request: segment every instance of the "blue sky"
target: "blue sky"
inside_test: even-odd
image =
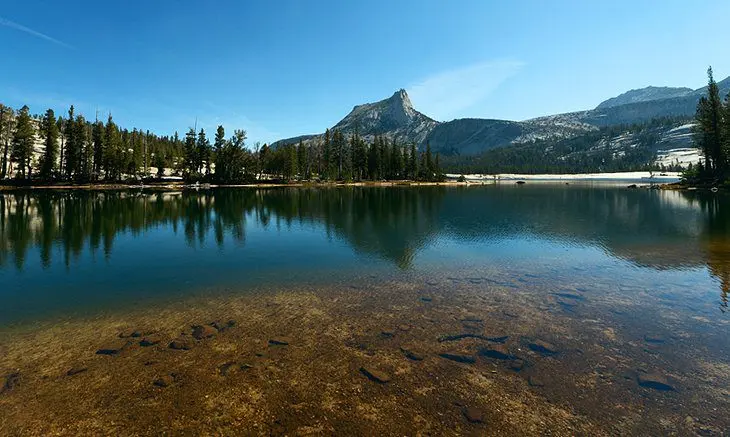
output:
[[[439,120],[467,117],[517,119],[591,108],[603,100],[633,88],[655,85],[701,87],[705,82],[705,67],[712,65],[719,80],[730,75],[730,57],[728,53],[730,4],[727,0],[533,1],[342,0],[338,1],[225,1],[129,0],[121,2],[4,1],[0,15],[0,102],[16,107],[27,103],[36,114],[50,107],[64,113],[71,103],[88,118],[109,113],[124,127],[138,127],[164,134],[187,130],[194,122],[210,131],[217,125],[248,130],[250,141],[269,141],[301,134],[319,132],[336,123],[357,104],[379,100],[405,87],[417,109]]]

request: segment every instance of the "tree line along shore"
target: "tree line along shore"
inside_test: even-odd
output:
[[[246,145],[247,136],[245,130],[235,130],[229,138],[223,126],[218,126],[211,143],[204,129],[190,128],[185,135],[162,136],[135,128],[131,130],[119,127],[109,114],[106,123],[99,120],[88,121],[71,106],[66,116],[57,116],[51,108],[42,115],[31,115],[28,106],[15,110],[0,103],[0,186],[21,186],[136,185],[155,182],[230,185],[296,183],[381,183],[391,181],[406,183],[444,182],[439,153],[433,154],[428,143],[420,151],[414,143],[401,143],[396,139],[380,135],[363,137],[357,132],[346,134],[339,130],[328,130],[318,139],[272,147],[266,144]],[[682,186],[730,188],[730,96],[722,97],[709,67],[707,94],[699,99],[696,112],[693,142],[702,152],[703,159],[683,172]]]
[[[250,147],[246,146],[246,132],[238,129],[228,138],[223,126],[218,126],[211,143],[205,131],[192,128],[182,138],[176,133],[171,136],[160,136],[138,129],[129,130],[119,127],[110,114],[105,124],[98,120],[91,122],[76,114],[72,105],[66,117],[57,117],[51,108],[42,115],[32,116],[27,105],[16,111],[0,104],[0,178],[5,184],[42,186],[137,184],[141,181],[181,181],[187,183],[235,184],[317,182],[345,182],[388,181],[437,182],[443,180],[438,154],[433,154],[428,146],[420,152],[414,144],[402,144],[382,136],[376,136],[370,143],[357,133],[348,137],[338,130],[327,131],[321,141],[308,144],[302,142],[274,147],[257,143]]]

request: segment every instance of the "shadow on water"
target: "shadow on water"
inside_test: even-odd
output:
[[[168,268],[181,277],[196,275],[196,265],[216,266],[250,272],[268,265],[286,266],[306,264],[314,276],[320,268],[363,270],[368,267],[352,262],[353,257],[406,270],[418,267],[418,255],[444,239],[475,245],[514,238],[546,241],[568,249],[577,246],[601,247],[610,257],[626,260],[635,266],[663,270],[705,267],[721,283],[723,308],[727,309],[727,296],[730,285],[730,200],[725,196],[695,193],[623,189],[598,185],[534,185],[443,188],[445,187],[347,187],[320,189],[218,189],[202,192],[63,191],[15,192],[0,194],[0,279],[22,287],[26,277],[16,275],[32,267],[50,283],[75,275],[88,275],[100,253],[107,265],[118,266],[118,277],[149,275],[154,283],[153,266],[139,264],[150,259],[127,251],[117,255],[116,244],[146,243],[145,251],[171,257]],[[317,261],[316,253],[333,253],[333,257]],[[183,235],[186,247],[175,246]],[[255,234],[257,243],[249,243],[249,234]],[[334,249],[333,240],[344,246]],[[242,250],[224,250],[231,245]],[[109,278],[96,278],[98,284]]]

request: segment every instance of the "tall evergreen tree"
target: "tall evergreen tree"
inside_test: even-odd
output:
[[[343,179],[343,164],[345,163],[346,151],[345,149],[347,144],[343,134],[337,129],[333,132],[332,144],[335,161],[336,169],[336,177],[339,181]]]
[[[58,168],[59,170],[59,175],[63,174],[65,167],[65,161],[66,139],[66,123],[65,119],[60,115],[57,120],[57,125],[61,141],[60,144]]]
[[[209,142],[206,137],[204,129],[201,129],[198,135],[196,146],[196,158],[197,172],[202,174],[205,169],[205,174],[209,175],[211,170],[210,163],[211,147]]]
[[[84,117],[79,115],[76,119],[75,126],[76,131],[74,136],[77,143],[77,148],[79,152],[78,162],[76,166],[76,177],[77,181],[89,181],[91,176],[93,161],[93,150],[89,141],[89,127]]]
[[[725,102],[723,107],[722,118],[723,121],[721,130],[722,151],[724,156],[725,162],[724,169],[725,167],[725,178],[730,180],[730,93],[725,97]]]
[[[214,175],[216,180],[221,180],[223,176],[224,171],[219,171],[219,165],[225,165],[222,161],[226,157],[221,153],[226,144],[225,135],[225,128],[220,124],[217,128],[216,133],[214,139],[213,149],[213,153],[215,156],[215,163],[216,165]]]
[[[427,142],[426,149],[426,158],[425,156],[426,170],[427,180],[433,180],[434,172],[433,159],[431,149],[430,142]]]
[[[104,145],[103,141],[104,135],[104,129],[103,124],[97,120],[94,123],[92,133],[93,155],[93,175],[94,179],[98,179],[102,171],[104,155]]]
[[[306,148],[301,140],[296,147],[297,159],[297,168],[303,178],[307,180],[308,176],[305,171],[306,167],[307,156],[307,152]]]
[[[395,138],[392,143],[391,154],[391,162],[392,172],[391,179],[397,179],[403,176],[403,156],[401,147],[398,144]]]
[[[56,122],[56,117],[52,109],[48,109],[43,118],[40,126],[41,134],[44,139],[45,148],[41,164],[40,173],[41,178],[48,180],[52,179],[55,175],[56,168],[56,164],[58,157],[58,128]]]
[[[4,179],[7,175],[8,164],[10,156],[10,143],[12,138],[13,124],[15,120],[13,110],[6,106],[0,104],[0,145],[2,148],[2,153],[0,157],[0,179]]]
[[[17,116],[15,130],[12,142],[12,146],[11,159],[18,164],[18,171],[21,177],[25,178],[30,175],[31,169],[31,160],[33,151],[34,137],[35,134],[29,113],[29,107],[23,106],[19,111]]]
[[[696,116],[697,124],[695,136],[695,140],[700,146],[705,157],[705,171],[715,176],[717,176],[725,170],[725,159],[721,136],[721,121],[722,106],[719,94],[719,89],[714,79],[711,66],[707,71],[708,79],[707,96],[700,99],[697,108]]]
[[[296,146],[291,144],[284,147],[284,166],[283,171],[284,177],[288,180],[293,180],[296,176],[298,171],[297,167],[298,161],[297,155]]]
[[[335,158],[333,153],[332,146],[331,134],[329,129],[326,129],[324,139],[323,150],[324,172],[324,179],[332,179],[334,166]]]
[[[415,143],[411,143],[410,151],[408,156],[409,162],[408,166],[409,172],[409,177],[414,181],[418,179],[418,159],[416,145]]]
[[[260,149],[258,154],[259,166],[259,172],[258,179],[262,178],[264,173],[268,167],[268,162],[270,158],[270,148],[268,144],[264,144]]]
[[[190,128],[186,135],[184,143],[184,160],[183,171],[188,177],[197,173],[198,168],[197,163],[196,134],[194,128]]]
[[[360,180],[365,179],[368,168],[368,158],[365,144],[357,130],[354,134],[351,138],[351,147],[353,151],[353,157],[354,179]]]
[[[104,131],[104,139],[103,150],[104,152],[103,163],[105,174],[105,179],[110,180],[120,180],[122,171],[121,142],[120,133],[117,126],[114,122],[111,114],[109,114]]]
[[[74,107],[72,104],[68,113],[68,118],[65,129],[66,143],[65,163],[64,172],[67,179],[71,179],[80,172],[80,166],[82,155],[82,150],[83,144],[81,140],[78,136],[82,130],[82,127],[78,125],[78,120],[74,115]]]

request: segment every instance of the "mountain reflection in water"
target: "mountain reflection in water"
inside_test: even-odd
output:
[[[160,264],[168,254],[170,267],[182,275],[197,262],[224,263],[249,272],[267,265],[285,269],[294,264],[313,263],[311,275],[317,275],[317,253],[333,255],[326,260],[328,268],[354,268],[340,263],[347,257],[389,264],[405,271],[419,267],[419,254],[446,238],[455,245],[466,244],[490,250],[489,242],[517,239],[547,241],[569,251],[575,247],[598,247],[614,258],[623,259],[635,266],[663,270],[706,268],[721,283],[721,306],[726,307],[730,281],[730,197],[709,193],[623,189],[615,186],[585,185],[529,184],[525,186],[447,187],[352,187],[322,188],[220,189],[199,192],[117,191],[17,191],[0,194],[0,280],[19,289],[27,285],[23,271],[32,267],[50,283],[64,277],[87,274],[99,265],[97,259],[101,253],[107,268],[124,268],[124,275],[146,275],[155,267],[148,264],[149,256],[127,251],[117,259],[115,245],[136,242],[135,248],[156,253]],[[250,248],[246,236],[256,234],[257,245]],[[173,246],[183,235],[187,249]],[[346,247],[332,247],[333,240]]]

